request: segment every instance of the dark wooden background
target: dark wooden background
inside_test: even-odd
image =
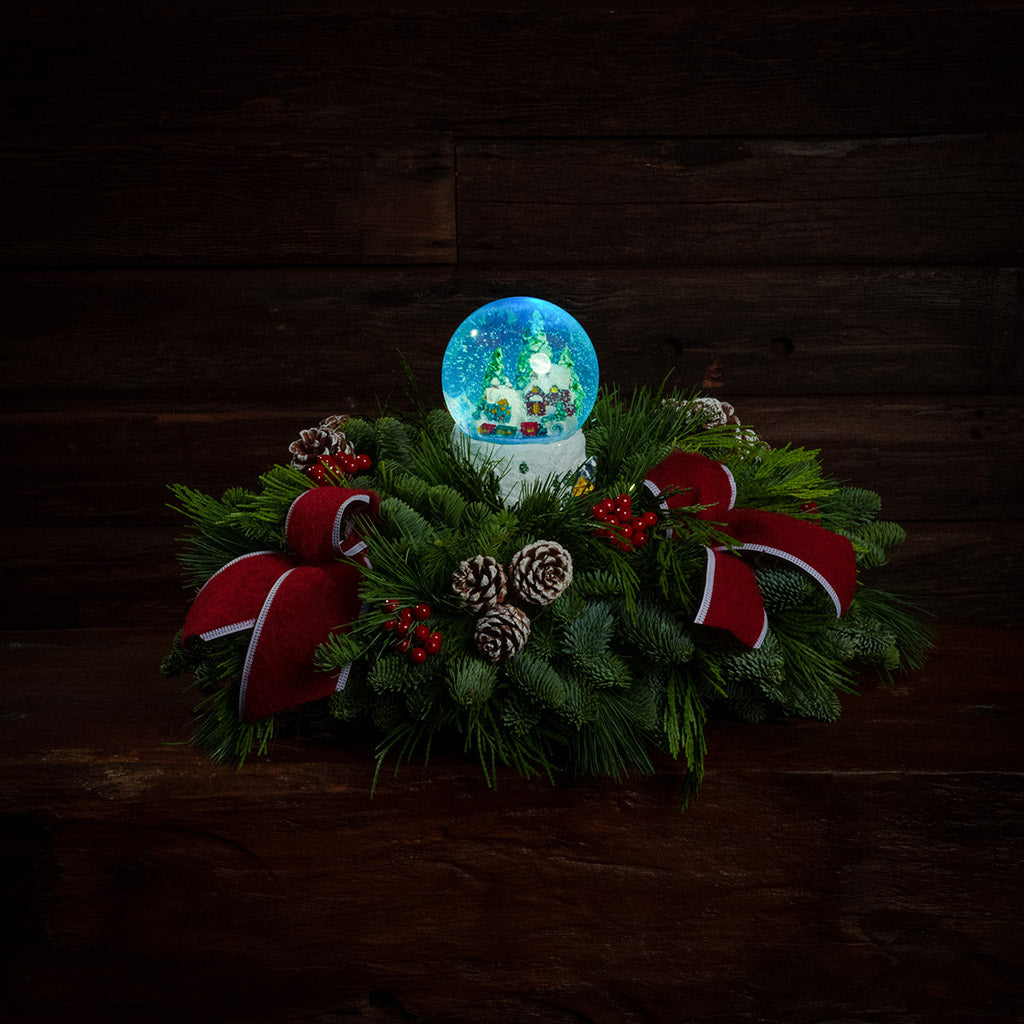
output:
[[[5,868],[0,1017],[51,1021],[73,1006],[80,1020],[543,1022],[1005,1022],[1022,1011],[1020,673],[1024,416],[1021,309],[1024,4],[1019,2],[554,4],[270,3],[9,1],[0,15],[0,286],[2,290],[4,681],[0,711],[0,868]],[[713,726],[708,780],[697,807],[680,817],[678,769],[666,762],[653,779],[550,786],[504,779],[494,795],[458,759],[407,769],[369,802],[367,751],[337,751],[309,739],[238,772],[210,767],[186,745],[189,699],[155,669],[186,608],[175,562],[180,523],[163,507],[170,480],[212,490],[253,480],[298,432],[328,412],[370,413],[392,390],[400,350],[433,400],[447,337],[478,304],[509,294],[536,294],[568,308],[592,334],[605,381],[627,388],[664,378],[728,399],[768,441],[820,447],[836,475],[876,490],[909,534],[885,582],[920,599],[945,627],[936,657],[893,691],[869,684],[838,725]]]

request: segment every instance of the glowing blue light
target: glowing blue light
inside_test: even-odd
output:
[[[580,324],[564,310],[548,301],[527,297],[512,297],[494,301],[474,311],[456,330],[447,346],[442,365],[442,386],[446,404],[460,430],[471,438],[505,444],[561,442],[578,431],[591,411],[598,391],[598,364],[593,345]]]

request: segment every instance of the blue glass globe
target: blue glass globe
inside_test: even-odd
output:
[[[596,398],[599,378],[597,357],[589,337],[578,322],[563,309],[547,301],[529,297],[507,297],[482,306],[463,321],[450,340],[442,362],[442,386],[446,404],[460,430],[471,438],[509,445],[560,442],[577,432],[591,411]]]

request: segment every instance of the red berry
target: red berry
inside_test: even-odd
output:
[[[411,622],[405,620],[399,619],[395,628],[395,633],[400,636],[404,636],[410,632],[411,626]]]
[[[431,613],[431,607],[425,603],[421,603],[416,605],[413,611],[414,617],[419,620],[424,620],[430,617]]]
[[[396,619],[389,619],[382,624],[382,628],[386,631],[392,631],[396,629],[397,623]]]
[[[426,650],[431,653],[436,653],[439,651],[442,644],[443,637],[440,632],[434,631],[429,637],[426,642]]]
[[[413,636],[418,640],[426,640],[429,636],[431,632],[430,627],[424,623],[420,623],[413,629]]]
[[[632,536],[634,529],[633,524],[628,521],[620,523],[616,531],[617,535],[623,539],[627,539]]]
[[[619,540],[614,543],[621,551],[625,552],[629,552],[632,550],[632,546],[630,542],[626,540]]]
[[[403,608],[399,613],[399,618],[400,622],[410,623],[412,619],[413,615],[412,609],[408,608]]]
[[[645,511],[641,518],[644,527],[648,528],[657,524],[658,520],[658,514],[652,511]]]
[[[352,476],[358,469],[358,463],[355,457],[350,455],[345,455],[341,460],[345,473]]]
[[[427,659],[428,651],[421,647],[412,647],[409,651],[409,656],[412,662],[416,664],[422,664]]]
[[[360,454],[356,456],[357,468],[364,471],[371,468],[372,464],[372,460],[368,454]]]
[[[388,599],[383,602],[383,609],[387,612],[393,612],[397,610],[399,606],[399,601],[396,599]]]
[[[395,643],[395,649],[400,653],[406,652],[410,646],[410,642],[409,638],[404,638]]]
[[[634,548],[642,548],[647,545],[648,539],[647,535],[642,528],[635,531],[632,537],[632,541]]]
[[[610,497],[601,501],[598,506],[605,515],[609,514],[614,511],[615,503]]]
[[[603,507],[603,503],[599,502],[592,506],[591,511],[592,518],[601,519],[604,513]]]

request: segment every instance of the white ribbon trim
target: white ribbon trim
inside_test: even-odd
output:
[[[255,618],[224,626],[199,634],[200,639],[204,641],[208,641],[241,631],[251,627],[256,623],[256,619]]]
[[[296,569],[290,569],[282,574],[272,587],[264,603],[254,626],[253,631],[248,647],[240,682],[239,703],[239,717],[244,721],[244,709],[249,675],[259,639],[273,600],[284,581]]]
[[[723,545],[715,548],[706,548],[707,556],[707,568],[704,592],[700,606],[694,621],[698,624],[703,625],[709,610],[713,592],[715,575],[715,553],[719,551],[729,551]],[[762,627],[756,642],[751,646],[755,649],[760,648],[766,638],[769,624],[766,611],[762,608],[763,620]]]
[[[728,510],[733,510],[737,496],[737,486],[734,476],[729,468],[724,463],[718,463],[727,476],[730,488],[730,498],[728,506]]]
[[[707,563],[705,585],[701,603],[694,621],[698,624],[703,624],[710,607],[715,577],[715,552],[710,548],[706,548]]]
[[[766,545],[754,543],[741,543],[738,548],[745,551],[749,550],[770,554],[788,561],[804,571],[816,581],[826,592],[834,604],[837,616],[842,617],[842,604],[836,591],[824,576],[805,561],[786,551]],[[726,550],[723,546],[715,550]]]
[[[340,692],[344,690],[347,684],[347,682],[353,663],[349,662],[341,671],[339,675],[335,689],[335,692]]]
[[[212,640],[244,630],[255,625],[256,619],[248,619],[231,624],[226,625],[198,634],[200,639],[204,641]],[[197,594],[196,599],[213,581],[218,576],[232,566],[246,559],[263,555],[279,555],[280,552],[273,550],[261,550],[236,557],[211,576]]]

